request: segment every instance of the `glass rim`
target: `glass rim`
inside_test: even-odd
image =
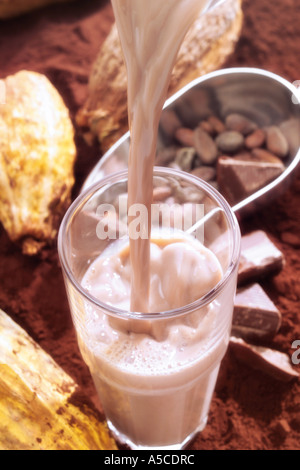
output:
[[[179,177],[192,182],[197,186],[206,191],[211,198],[215,200],[224,211],[232,234],[232,251],[230,261],[227,269],[223,275],[221,280],[209,291],[203,296],[191,303],[181,307],[160,312],[133,312],[120,309],[106,303],[102,302],[85,290],[73,274],[68,261],[64,245],[64,239],[72,218],[101,188],[105,187],[108,183],[112,184],[128,179],[128,170],[123,170],[109,175],[95,183],[80,194],[76,198],[69,207],[63,218],[59,228],[58,239],[58,253],[63,272],[76,290],[88,301],[112,316],[133,319],[141,319],[167,318],[182,315],[200,309],[213,301],[219,293],[227,284],[232,274],[237,267],[239,261],[240,249],[240,228],[236,217],[231,207],[224,197],[214,188],[210,184],[191,174],[187,173],[182,170],[162,167],[154,167],[153,176],[172,176]]]

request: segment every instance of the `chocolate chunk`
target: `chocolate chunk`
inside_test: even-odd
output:
[[[271,339],[276,334],[280,327],[281,323],[281,315],[277,308],[259,284],[256,283],[246,287],[238,289],[235,301],[233,317],[232,334],[235,336],[250,340],[262,339],[267,340]]]
[[[299,377],[298,373],[292,366],[288,355],[279,351],[247,343],[243,339],[232,336],[230,339],[230,348],[234,353],[238,360],[257,370],[264,372],[276,379],[284,382],[288,382]]]
[[[238,275],[238,283],[240,284],[246,281],[257,281],[258,278],[274,272],[274,273],[278,271],[283,267],[284,259],[282,252],[275,246],[266,233],[260,230],[257,230],[243,236],[241,240],[241,254]]]
[[[275,155],[269,151],[261,148],[256,148],[251,151],[252,158],[253,158],[258,161],[267,162],[278,164],[279,167],[282,167],[282,164],[280,159]]]
[[[275,162],[258,161],[255,159],[249,159],[232,158],[223,156],[218,159],[217,170],[217,179],[221,192],[231,205],[234,205],[257,191],[272,181],[282,173],[285,168],[283,164]]]
[[[216,161],[218,154],[218,150],[215,142],[212,137],[199,126],[194,130],[194,144],[201,163],[211,165]]]

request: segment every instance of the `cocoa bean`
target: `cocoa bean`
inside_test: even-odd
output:
[[[239,132],[243,134],[243,135],[247,135],[257,129],[257,124],[251,120],[244,116],[238,113],[232,113],[227,116],[225,120],[225,124],[227,128],[227,129]]]
[[[219,134],[225,131],[226,129],[225,124],[217,117],[213,115],[208,118],[208,123],[212,126],[213,130],[216,134]]]
[[[197,154],[199,156],[201,163],[211,165],[216,161],[218,155],[218,151],[217,146],[215,142],[212,137],[199,126],[194,130],[194,143]]]
[[[265,142],[266,137],[265,132],[261,129],[257,129],[246,137],[245,142],[245,146],[249,149],[253,149],[259,147],[261,147]]]
[[[268,150],[276,155],[280,158],[285,158],[288,154],[289,150],[289,146],[287,141],[285,137],[278,126],[270,126],[270,127],[266,129],[266,146]]]
[[[201,121],[199,125],[202,129],[210,135],[212,135],[214,134],[214,130],[212,125],[207,121],[203,120],[205,121]]]
[[[244,143],[244,139],[243,135],[239,132],[235,131],[226,131],[220,134],[217,136],[216,141],[217,146],[221,152],[231,154],[233,154],[237,152],[243,147]]]
[[[281,131],[285,137],[288,143],[289,147],[289,153],[293,155],[294,155],[298,152],[300,140],[299,129],[299,122],[297,118],[295,117],[283,122],[279,125]]]
[[[191,129],[183,127],[179,128],[175,131],[175,137],[180,143],[186,147],[193,147],[194,145],[194,131]]]
[[[196,152],[195,148],[191,147],[186,147],[179,149],[176,153],[175,163],[184,171],[185,171],[189,172],[192,168],[193,162],[195,158],[196,154]]]

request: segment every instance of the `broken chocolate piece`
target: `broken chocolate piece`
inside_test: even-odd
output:
[[[233,205],[239,202],[265,186],[279,176],[285,169],[284,165],[281,163],[266,161],[258,161],[255,159],[241,159],[237,157],[234,158],[223,156],[218,159],[217,170],[217,179],[221,192],[231,205]]]
[[[276,379],[284,382],[288,382],[299,377],[299,373],[292,367],[288,355],[279,351],[268,348],[253,345],[245,342],[243,339],[232,336],[230,339],[230,347],[238,359],[253,368],[262,371]]]
[[[277,272],[283,267],[284,259],[282,252],[277,248],[264,231],[260,230],[256,230],[247,235],[244,235],[241,240],[241,252],[238,276],[238,283],[240,284],[246,281],[257,281],[257,279],[268,274]]]
[[[235,336],[250,340],[262,339],[266,340],[270,339],[276,334],[280,327],[281,323],[281,314],[274,304],[259,284],[256,283],[246,287],[238,289],[235,300],[233,317],[232,334]]]

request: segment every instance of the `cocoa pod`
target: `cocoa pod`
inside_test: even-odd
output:
[[[99,140],[104,152],[123,135],[128,129],[127,102],[127,81],[125,67],[116,26],[114,25],[109,35],[103,44],[94,64],[90,78],[87,99],[84,105],[79,111],[76,118],[78,125],[89,129]],[[228,1],[199,16],[188,32],[178,54],[177,59],[172,75],[168,92],[169,97],[193,79],[219,68],[223,65],[227,57],[231,54],[240,35],[243,17],[241,6],[242,0],[228,0]]]

